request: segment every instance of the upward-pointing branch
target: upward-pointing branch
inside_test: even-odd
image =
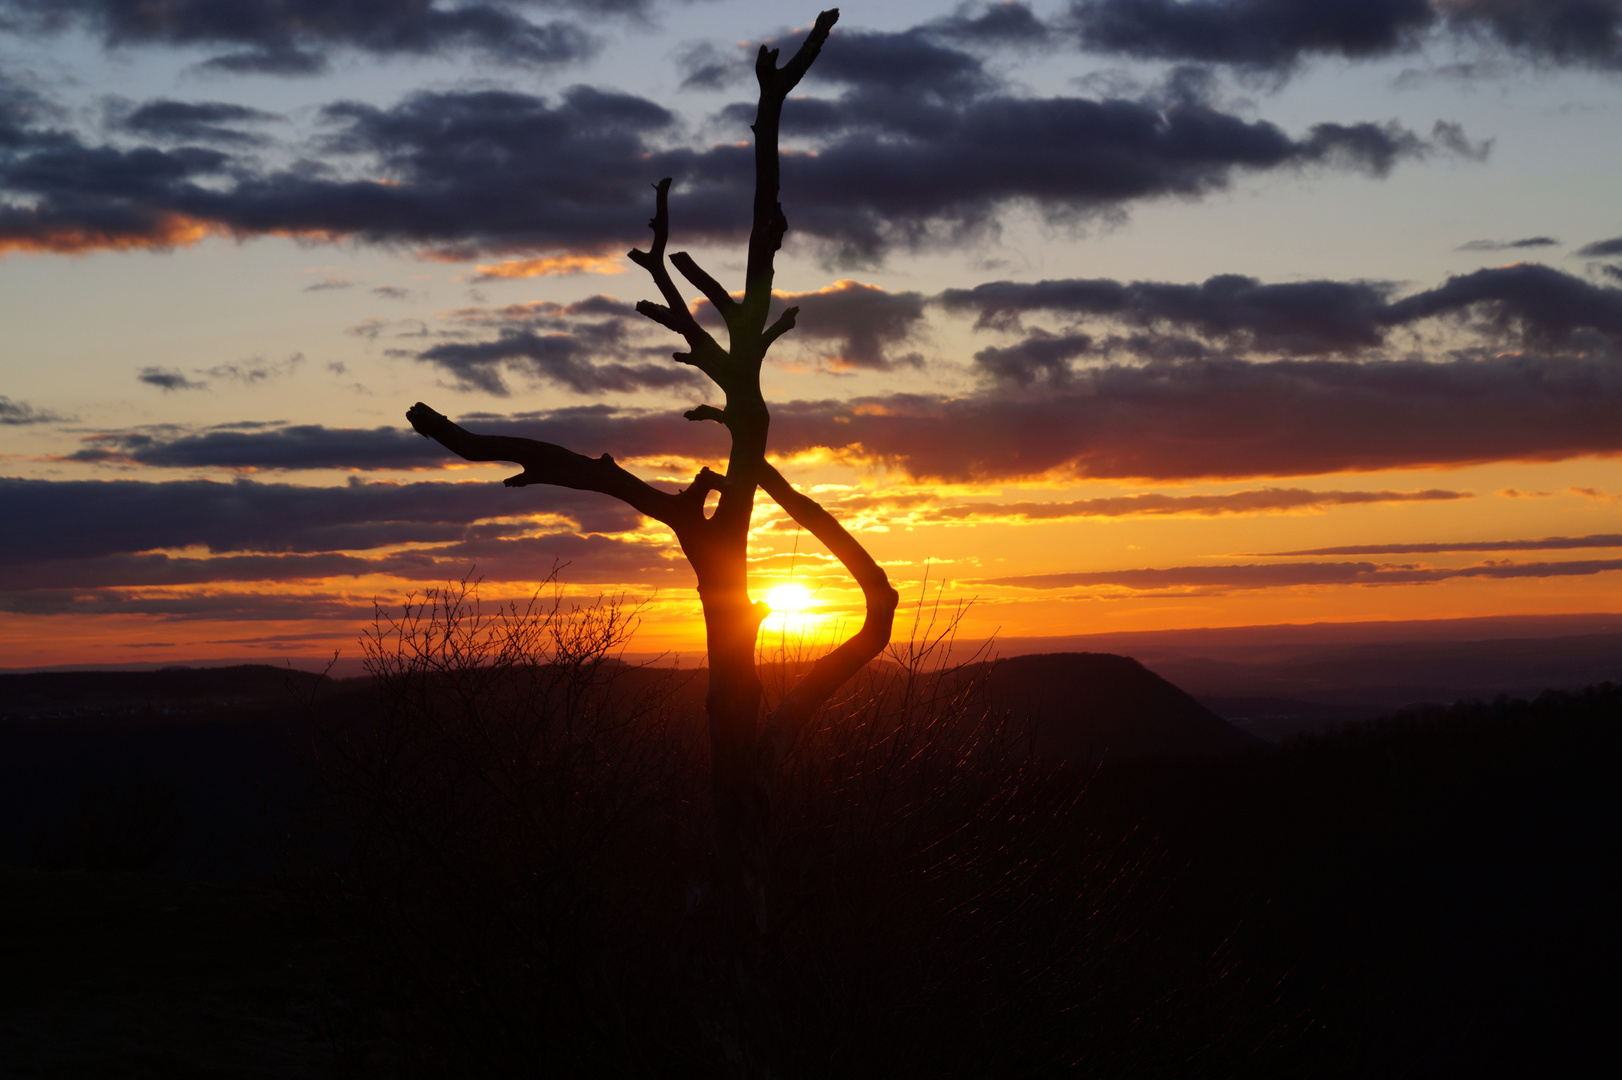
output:
[[[730,329],[732,316],[737,304],[721,284],[698,265],[686,251],[673,253],[670,257],[670,261],[684,277],[702,292],[727,322]]]
[[[756,182],[746,276],[743,326],[757,335],[764,327],[770,303],[775,253],[780,247],[788,225],[780,203],[779,132],[783,101],[803,77],[819,53],[839,15],[837,8],[821,12],[793,58],[782,68],[777,67],[778,50],[768,50],[763,44],[757,57],[756,72],[761,92],[754,125]]]
[[[638,312],[681,335],[689,343],[691,354],[676,354],[676,358],[691,363],[724,388],[729,374],[728,355],[707,331],[700,326],[689,310],[685,299],[671,277],[665,263],[665,252],[669,230],[668,194],[672,181],[668,176],[656,184],[656,212],[649,224],[655,236],[648,252],[633,248],[627,256],[650,274],[666,302],[664,306],[643,300],[635,305]]]

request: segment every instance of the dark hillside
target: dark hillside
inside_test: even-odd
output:
[[[1295,742],[1282,752],[1231,761],[1126,763],[1094,776],[1088,795],[1097,816],[1115,823],[1114,832],[1165,856],[1163,905],[1152,919],[1166,934],[1221,945],[1235,980],[1274,987],[1259,1034],[1279,1040],[1267,1057],[1279,1076],[1578,1075],[1622,1054],[1606,1033],[1621,996],[1612,974],[1622,954],[1615,916],[1622,903],[1614,852],[1622,849],[1622,687],[1607,684],[1578,693],[1420,709]]]
[[[988,698],[993,706],[1034,722],[1036,749],[1078,764],[1147,757],[1178,756],[1224,756],[1254,751],[1260,742],[1232,726],[1193,698],[1131,658],[1103,653],[1056,653],[1013,657],[992,662],[986,677]]]
[[[1037,716],[1039,748],[1094,765],[1081,771],[1031,770],[1023,756],[984,751],[974,703],[941,728],[886,729],[864,743],[861,689],[810,745],[789,848],[808,887],[781,951],[786,974],[774,1006],[802,1048],[786,1076],[1406,1077],[1609,1073],[1622,893],[1614,858],[1622,843],[1622,688],[1417,710],[1262,751],[1137,662],[1104,654],[1052,654],[982,666],[983,701]],[[512,918],[530,876],[508,874],[509,834],[457,816],[452,876],[425,869],[358,882],[368,919],[346,922],[298,875],[278,894],[251,883],[176,879],[258,872],[250,861],[186,859],[269,822],[258,789],[299,794],[311,723],[343,724],[377,707],[376,684],[344,681],[318,693],[314,713],[274,695],[264,669],[245,692],[179,671],[130,685],[142,709],[120,709],[102,682],[45,686],[34,713],[0,722],[0,792],[14,839],[0,907],[14,932],[0,938],[0,960],[16,977],[0,997],[0,1075],[433,1075],[477,1059],[480,1075],[533,1075],[535,1062],[599,1061],[605,1045],[636,1060],[636,1076],[717,1075],[691,1003],[706,987],[672,979],[673,948],[692,947],[694,883],[706,874],[703,819],[657,799],[625,845],[571,864],[537,898],[570,921],[544,953],[525,934],[559,925]],[[703,674],[608,668],[624,694],[666,693],[676,713],[696,716]],[[374,914],[405,910],[430,918],[434,934],[380,962]],[[570,821],[595,822],[593,796],[564,806]],[[676,763],[682,792],[679,737],[642,764]],[[561,984],[536,979],[530,956],[570,974]],[[425,824],[466,803],[419,803]]]

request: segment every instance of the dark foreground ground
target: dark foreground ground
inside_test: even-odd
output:
[[[1622,836],[1622,689],[1607,686],[1583,693],[1431,710],[1228,759],[1151,757],[1067,777],[1083,793],[1075,818],[1091,835],[1082,850],[1117,886],[1082,885],[1104,910],[1096,964],[1053,985],[1072,999],[1049,1013],[1037,996],[1023,1009],[1044,1014],[1030,1037],[1068,1043],[1063,1065],[1036,1048],[992,1050],[977,1075],[1408,1077],[1448,1075],[1607,1075],[1620,1063],[1615,1043]],[[459,1066],[455,1017],[424,1023],[344,927],[316,916],[307,882],[257,873],[255,860],[167,862],[168,875],[38,869],[48,863],[50,828],[36,825],[33,850],[18,843],[0,884],[0,1077],[243,1077],[493,1075],[486,1067]],[[542,1057],[494,1059],[515,1075],[567,1075]],[[809,1067],[806,1075],[866,1076],[862,1062]],[[1021,1026],[1026,1018],[991,1012],[981,1023]],[[1063,933],[1036,920],[1016,945],[1027,949],[1030,934]],[[934,1019],[895,1014],[927,1034]]]

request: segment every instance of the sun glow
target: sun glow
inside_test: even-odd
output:
[[[786,583],[769,588],[765,597],[770,613],[762,624],[762,630],[772,634],[787,634],[803,641],[808,636],[815,637],[826,621],[826,616],[817,611],[817,604],[812,592],[804,586],[796,583]]]
[[[767,592],[766,602],[774,615],[793,616],[803,615],[812,605],[812,595],[805,587],[797,584],[785,584],[774,587]]]

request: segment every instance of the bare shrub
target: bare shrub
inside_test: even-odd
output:
[[[703,832],[690,824],[693,755],[682,748],[665,704],[681,675],[633,668],[619,658],[637,619],[637,608],[612,600],[581,607],[535,597],[526,605],[482,605],[476,583],[464,582],[410,598],[397,615],[380,608],[363,642],[372,688],[366,708],[324,719],[315,766],[322,832],[340,842],[322,857],[321,896],[384,979],[420,1066],[490,1075],[553,1068],[565,1075],[633,1067],[647,1034],[624,992],[646,978],[645,955],[659,950],[653,912],[676,907],[667,869],[685,854],[669,840]]]

